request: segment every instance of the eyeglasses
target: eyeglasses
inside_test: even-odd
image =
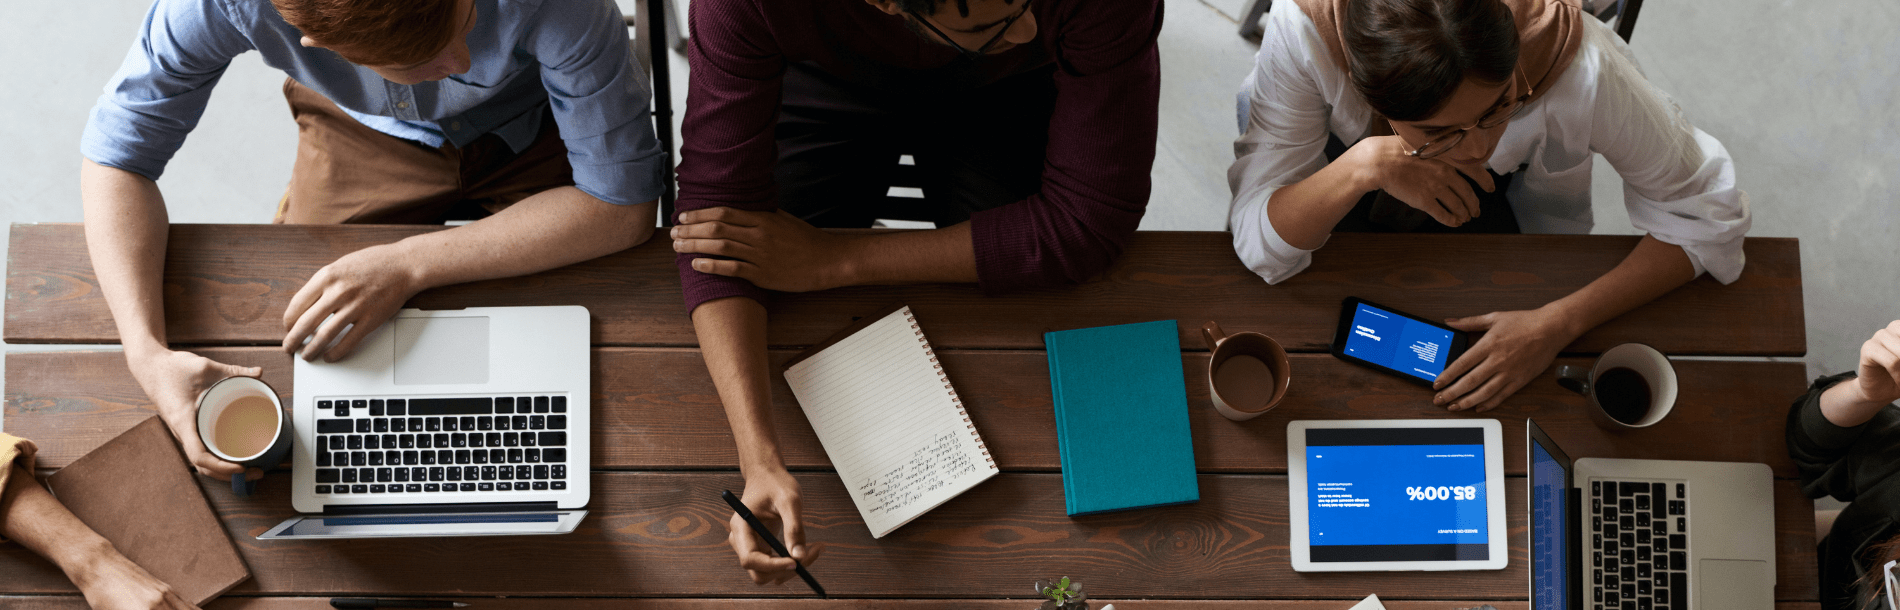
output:
[[[923,24],[927,29],[955,49],[965,58],[973,61],[982,57],[996,45],[1010,29],[1016,21],[1028,13],[1031,0],[1025,0],[1021,11],[1003,22],[1000,30],[986,43],[974,51],[969,50],[962,46],[953,39],[940,30],[922,15],[912,11],[907,11],[910,16],[918,22]]]
[[[1534,92],[1523,77],[1521,68],[1513,74],[1518,80],[1526,82],[1523,94],[1492,109],[1471,125],[1443,134],[1408,152],[1408,155],[1422,159],[1428,159],[1441,155],[1457,146],[1471,129],[1490,129],[1506,123],[1512,119],[1526,107],[1526,103]]]

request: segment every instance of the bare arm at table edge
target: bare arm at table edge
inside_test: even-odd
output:
[[[654,231],[657,201],[621,206],[602,201],[570,185],[547,190],[527,198],[488,218],[449,230],[426,233],[353,252],[320,269],[291,299],[283,317],[286,334],[282,348],[310,360],[321,356],[333,361],[347,357],[361,340],[390,317],[413,295],[431,288],[467,282],[524,275],[581,262],[630,248],[647,240]]]
[[[732,428],[745,485],[742,501],[770,527],[774,520],[781,524],[780,539],[798,560],[807,566],[817,559],[822,547],[806,543],[802,525],[802,499],[798,482],[786,471],[778,446],[778,440],[771,402],[770,367],[765,348],[766,310],[761,304],[747,297],[728,297],[707,301],[691,312],[704,358]],[[735,512],[729,519],[729,544],[756,584],[780,583],[795,576],[793,560],[772,555]]]
[[[136,610],[140,609],[195,610],[196,606],[179,597],[170,587],[121,554],[113,545],[79,520],[34,479],[33,474],[9,462],[0,466],[14,470],[11,477],[5,477],[5,489],[0,489],[0,535],[17,542],[57,565],[82,592],[88,605],[99,610]]]
[[[1481,412],[1497,406],[1547,369],[1561,349],[1589,330],[1673,291],[1699,275],[1684,249],[1646,234],[1618,266],[1571,294],[1534,310],[1493,312],[1477,316],[1447,320],[1447,324],[1465,332],[1484,332],[1463,355],[1446,367],[1434,385],[1434,403],[1454,411],[1475,408]]]
[[[209,454],[195,432],[195,398],[205,387],[221,378],[239,375],[258,376],[262,369],[222,364],[190,353],[171,351],[167,342],[162,285],[169,224],[164,199],[154,181],[134,173],[82,159],[80,178],[87,247],[100,288],[112,313],[130,370],[200,474],[228,480],[235,475],[255,479],[263,476],[260,469],[243,476],[241,467]]]

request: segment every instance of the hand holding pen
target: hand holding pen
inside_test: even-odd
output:
[[[734,549],[751,549],[754,536],[762,539],[770,549],[778,554],[778,558],[767,556],[757,550],[741,551],[741,562],[752,574],[755,581],[764,584],[768,581],[761,575],[760,564],[767,562],[784,563],[775,559],[790,559],[792,569],[821,597],[825,597],[826,593],[792,552],[786,548],[740,499],[729,491],[722,491],[722,497],[733,509],[744,524],[731,524]],[[815,561],[819,550],[814,548],[804,553],[806,562]],[[770,581],[775,584],[788,577],[783,575]],[[796,538],[789,535],[792,521],[788,521],[788,537]]]

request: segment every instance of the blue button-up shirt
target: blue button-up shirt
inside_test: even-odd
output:
[[[436,147],[448,142],[460,147],[493,132],[518,153],[532,142],[541,128],[542,108],[550,104],[567,148],[577,188],[603,201],[625,205],[658,199],[662,188],[663,159],[650,120],[650,89],[645,75],[633,62],[623,16],[609,0],[475,0],[478,20],[467,37],[472,67],[468,72],[440,81],[398,86],[328,50],[301,46],[301,32],[285,22],[268,0],[157,0],[125,61],[93,109],[81,141],[82,154],[94,162],[156,179],[203,113],[211,91],[233,57],[247,51],[258,50],[264,61],[331,100],[355,119],[381,132]]]

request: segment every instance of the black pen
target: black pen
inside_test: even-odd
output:
[[[342,609],[406,608],[460,608],[470,605],[466,603],[442,600],[408,599],[343,598],[331,598],[330,605],[335,608]]]
[[[768,546],[781,556],[790,558],[791,554],[788,550],[750,510],[733,494],[728,490],[722,491],[722,497],[747,524],[756,533],[766,542]],[[795,571],[821,598],[828,597],[824,590],[804,567],[794,558]]]

